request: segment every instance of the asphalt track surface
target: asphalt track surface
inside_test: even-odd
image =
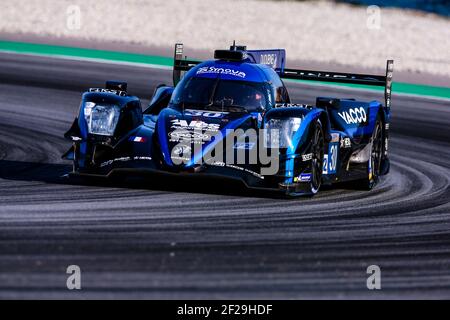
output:
[[[0,54],[0,298],[332,298],[450,298],[450,102],[393,95],[390,153],[392,161],[392,172],[371,192],[359,191],[347,186],[323,190],[314,198],[287,200],[245,191],[240,186],[216,181],[196,185],[184,180],[146,180],[130,181],[123,185],[71,182],[60,177],[71,169],[70,163],[61,160],[60,156],[70,145],[61,137],[76,115],[81,92],[88,87],[103,86],[105,79],[121,79],[129,81],[129,91],[149,101],[154,85],[170,82],[171,72],[163,70],[5,54]],[[358,98],[368,100],[382,98],[380,94],[342,89],[327,89],[289,83],[290,94],[296,102],[312,103],[317,95]],[[82,269],[82,291],[66,290],[66,267],[75,264]],[[366,268],[373,264],[380,266],[382,290],[366,289]]]

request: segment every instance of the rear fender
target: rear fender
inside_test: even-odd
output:
[[[368,143],[373,132],[377,116],[383,108],[379,101],[365,102],[350,100],[339,100],[339,107],[327,108],[332,126],[337,130],[345,132],[347,136],[349,136],[355,144],[364,144]]]

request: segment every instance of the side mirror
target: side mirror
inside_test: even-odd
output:
[[[340,108],[340,99],[324,97],[317,97],[316,102],[316,107],[321,108],[328,109],[326,108],[331,108],[336,110]]]
[[[157,86],[155,90],[152,98],[147,108],[144,112],[144,114],[147,114],[158,115],[161,111],[163,109],[168,105],[175,87],[168,86],[163,84]]]

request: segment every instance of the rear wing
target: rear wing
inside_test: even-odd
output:
[[[245,53],[245,58],[255,63],[269,64],[265,58],[263,53],[272,54],[276,54],[278,58],[277,62],[270,61],[273,65],[274,70],[278,73],[281,78],[286,79],[306,80],[313,81],[329,82],[367,85],[384,87],[385,101],[385,106],[390,109],[391,103],[392,82],[393,68],[394,60],[387,60],[386,71],[386,76],[379,75],[357,74],[343,73],[322,71],[302,70],[284,68],[285,58],[285,53],[283,49],[275,50],[246,50],[245,47],[236,47],[233,43],[233,47]],[[174,56],[173,79],[174,86],[178,83],[186,71],[202,62],[193,60],[187,60],[185,56],[183,59],[183,44],[177,43],[175,46]]]
[[[302,70],[292,69],[284,69],[284,71],[279,74],[281,78],[286,79],[306,80],[339,83],[358,84],[384,87],[385,99],[385,106],[390,109],[391,103],[392,81],[394,60],[387,60],[386,69],[386,76],[375,75],[342,73],[323,71]]]

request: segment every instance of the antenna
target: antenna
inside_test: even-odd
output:
[[[230,46],[230,51],[246,51],[246,46],[237,46],[235,40],[233,40],[233,44],[234,45]]]

